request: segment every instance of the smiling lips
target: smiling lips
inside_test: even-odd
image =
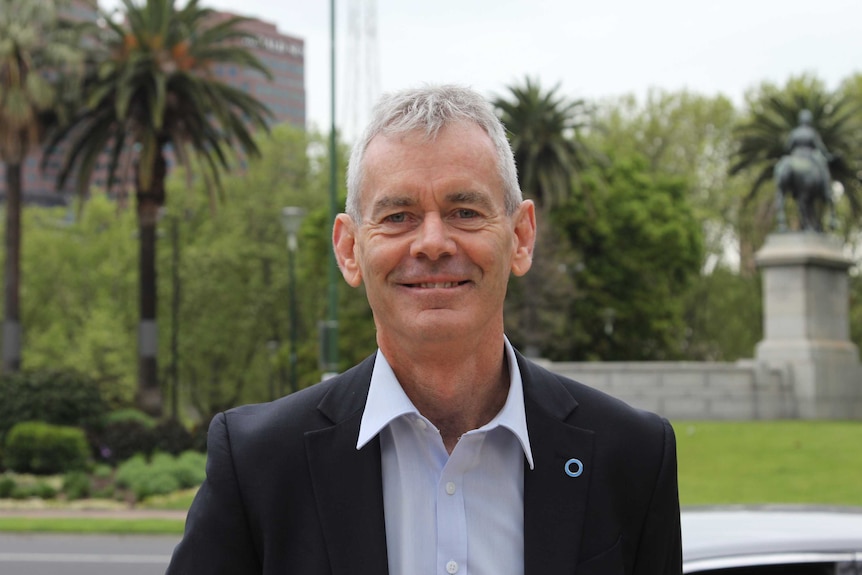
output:
[[[413,288],[434,289],[444,289],[457,287],[463,285],[467,283],[467,281],[461,281],[459,282],[452,281],[448,282],[428,282],[409,284],[403,284],[409,287]]]

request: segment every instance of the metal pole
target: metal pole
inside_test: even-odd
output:
[[[172,418],[178,421],[178,411],[179,400],[178,396],[179,380],[178,370],[179,346],[178,340],[179,334],[179,320],[181,289],[179,270],[180,264],[179,218],[176,214],[171,219],[172,266],[172,279],[173,289],[171,307],[172,322],[171,337],[171,364],[170,368],[171,378],[171,390]]]
[[[295,272],[295,264],[297,243],[295,233],[288,236],[289,262],[289,285],[290,297],[289,301],[290,309],[290,346],[289,367],[290,391],[294,392],[298,390],[297,373],[297,351],[298,333],[296,293]]]
[[[330,0],[330,42],[331,60],[330,64],[331,100],[330,113],[331,117],[329,150],[330,160],[330,184],[329,188],[330,204],[330,225],[332,225],[338,212],[336,179],[337,175],[336,121],[335,113],[336,105],[336,79],[335,0]],[[320,338],[326,342],[326,354],[324,370],[324,377],[330,376],[337,372],[338,360],[338,337],[337,296],[338,267],[334,252],[331,248],[329,252],[328,287],[328,320],[325,325],[325,338]],[[330,238],[332,229],[330,227]]]

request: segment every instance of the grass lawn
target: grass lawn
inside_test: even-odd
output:
[[[682,505],[782,503],[812,503],[816,504],[862,506],[862,422],[790,421],[744,422],[695,422],[679,421],[673,423],[678,445],[680,496]]]
[[[28,532],[73,533],[83,534],[92,533],[127,534],[182,534],[185,522],[180,520],[147,518],[141,519],[95,518],[10,517],[0,517],[0,532]]]
[[[724,422],[678,421],[674,423],[678,443],[680,497],[682,506],[722,504],[782,504],[809,503],[827,505],[862,506],[862,422],[780,421],[756,422]],[[0,531],[31,532],[118,533],[149,533],[182,534],[183,520],[140,518],[130,520],[109,518],[0,517]],[[149,509],[188,509],[195,490],[187,490],[167,496],[149,498],[138,506]]]

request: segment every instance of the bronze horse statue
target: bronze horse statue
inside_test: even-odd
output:
[[[802,110],[799,115],[799,125],[789,134],[787,146],[788,154],[781,158],[775,166],[774,174],[777,190],[776,203],[779,231],[785,231],[787,227],[784,205],[785,196],[789,195],[794,199],[799,211],[801,231],[823,232],[823,217],[827,208],[830,213],[830,227],[834,229],[836,224],[836,217],[828,163],[832,156],[825,147],[816,131],[812,126],[812,113],[807,110]]]

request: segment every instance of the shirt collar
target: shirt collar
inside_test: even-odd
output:
[[[403,390],[383,353],[378,349],[371,378],[370,386],[361,422],[357,444],[357,449],[361,448],[376,436],[395,419],[407,414],[421,415]],[[517,438],[531,469],[534,467],[531,449],[527,430],[522,380],[514,350],[507,338],[504,338],[505,353],[509,364],[510,382],[507,399],[503,407],[494,418],[476,431],[487,431],[499,426],[509,429]]]

